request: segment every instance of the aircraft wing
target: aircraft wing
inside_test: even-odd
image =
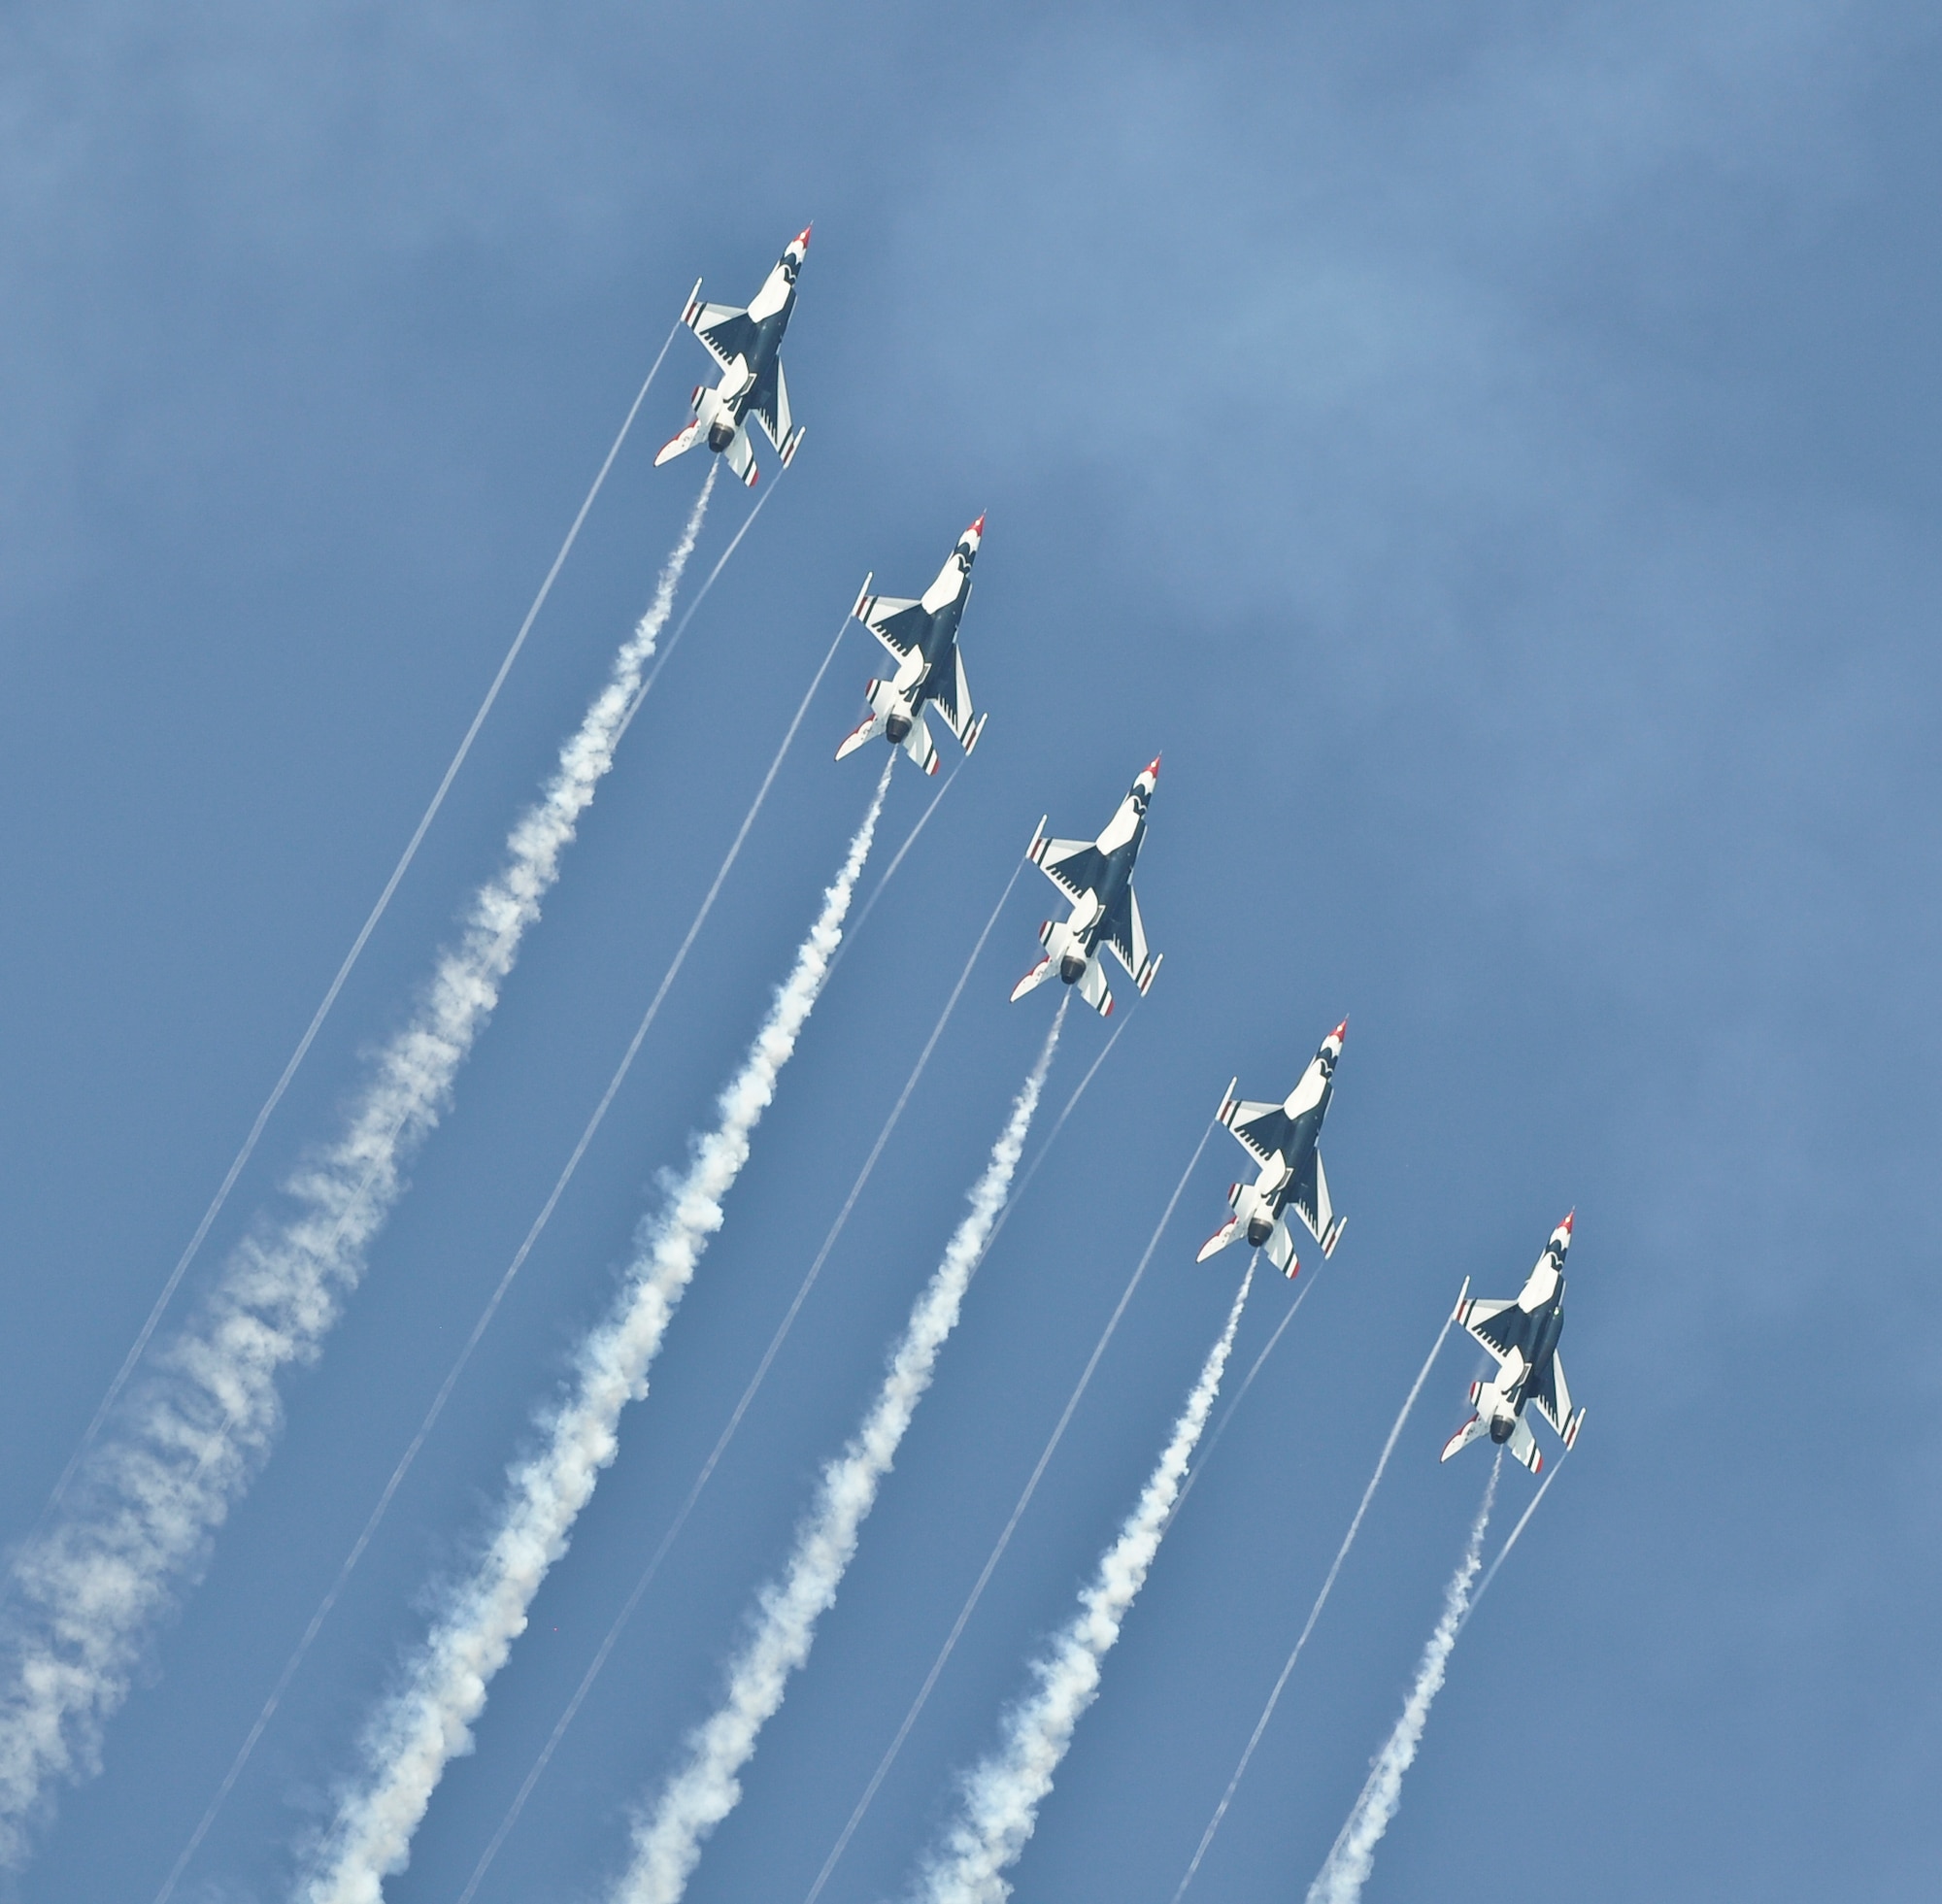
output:
[[[947,670],[938,670],[929,686],[928,697],[961,740],[973,711],[961,654],[953,643],[953,665]]]
[[[1280,1103],[1230,1100],[1222,1107],[1219,1119],[1228,1127],[1250,1155],[1263,1166],[1283,1158],[1292,1131],[1292,1120],[1289,1119]]]
[[[786,379],[782,365],[779,359],[774,366],[773,373],[759,380],[752,400],[752,410],[778,452],[783,451],[793,428]]]
[[[1509,1331],[1499,1319],[1518,1310],[1516,1299],[1490,1300],[1481,1299],[1464,1302],[1456,1319],[1475,1339],[1493,1354],[1500,1366],[1512,1351],[1513,1341]]]
[[[867,595],[857,604],[856,617],[899,661],[907,659],[917,650],[930,618],[918,601],[905,598]]]
[[[709,303],[689,306],[686,321],[722,371],[729,369],[737,357],[745,357],[754,349],[757,327],[749,317],[744,308]]]
[[[1310,1148],[1292,1187],[1289,1202],[1319,1242],[1325,1237],[1334,1219],[1325,1174],[1318,1148]]]
[[[1129,885],[1124,890],[1108,922],[1106,940],[1129,973],[1136,974],[1148,955],[1146,939],[1133,889]]]
[[[1570,1392],[1559,1358],[1554,1353],[1544,1382],[1531,1390],[1530,1399],[1569,1447],[1575,1442],[1577,1431]]]
[[[1056,839],[1038,839],[1028,855],[1062,893],[1075,903],[1093,890],[1105,874],[1106,862],[1093,842]]]

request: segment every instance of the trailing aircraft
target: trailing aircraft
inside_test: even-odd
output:
[[[1564,1260],[1572,1236],[1575,1211],[1555,1229],[1518,1298],[1500,1300],[1467,1299],[1467,1278],[1452,1318],[1491,1353],[1499,1368],[1493,1380],[1470,1384],[1470,1398],[1476,1411],[1443,1448],[1442,1461],[1486,1433],[1534,1473],[1542,1472],[1544,1458],[1525,1415],[1532,1402],[1569,1449],[1574,1447],[1586,1411],[1573,1408],[1569,1388],[1557,1351],[1563,1324]]]
[[[956,633],[971,593],[970,570],[981,544],[985,518],[982,514],[963,533],[935,580],[918,601],[871,594],[868,576],[852,614],[877,637],[898,665],[892,678],[869,681],[864,694],[871,712],[841,743],[835,757],[841,759],[880,735],[899,748],[927,775],[938,772],[938,755],[922,712],[926,703],[934,705],[969,756],[982,733],[987,715],[974,715]]]
[[[753,489],[759,475],[748,427],[751,417],[759,423],[787,468],[798,448],[804,429],[793,424],[780,350],[795,302],[795,283],[811,238],[807,226],[789,244],[747,308],[701,302],[699,279],[682,315],[722,373],[718,385],[696,384],[691,399],[694,419],[662,447],[653,460],[657,468],[705,440],[710,451],[722,454],[735,476]]]
[[[1289,1220],[1290,1211],[1299,1217],[1326,1257],[1331,1255],[1347,1220],[1334,1213],[1318,1142],[1332,1095],[1332,1080],[1346,1035],[1346,1019],[1327,1035],[1289,1096],[1279,1104],[1236,1100],[1232,1081],[1216,1116],[1262,1169],[1256,1182],[1231,1185],[1228,1200],[1235,1213],[1201,1248],[1195,1260],[1204,1262],[1230,1244],[1245,1223],[1247,1243],[1265,1252],[1275,1267],[1291,1280],[1300,1268]]]
[[[1151,955],[1131,880],[1146,829],[1146,813],[1161,766],[1158,755],[1140,772],[1115,815],[1095,841],[1048,839],[1042,818],[1026,855],[1074,905],[1066,921],[1045,920],[1038,934],[1047,953],[1016,985],[1010,996],[1015,1001],[1039,985],[1055,968],[1062,983],[1077,985],[1082,998],[1103,1017],[1110,1017],[1115,1005],[1101,966],[1101,951],[1109,945],[1145,996],[1159,966],[1161,955]]]

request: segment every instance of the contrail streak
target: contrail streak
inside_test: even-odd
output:
[[[816,1904],[892,1766],[937,1683],[1006,1550],[1146,1270],[1214,1127],[1211,1122],[1203,1131],[1143,1252],[1090,1354],[1011,1514],[894,1735],[807,1894],[805,1904]]]
[[[300,1891],[309,1904],[377,1904],[385,1876],[404,1866],[412,1838],[450,1758],[467,1750],[489,1685],[526,1622],[531,1602],[618,1448],[619,1420],[627,1402],[645,1396],[648,1372],[707,1244],[723,1219],[722,1202],[748,1159],[753,1135],[820,993],[882,811],[889,777],[887,767],[833,884],[739,1071],[720,1096],[720,1121],[697,1144],[686,1171],[669,1188],[661,1215],[646,1225],[611,1314],[582,1342],[570,1393],[546,1426],[541,1451],[515,1466],[496,1521],[471,1575],[450,1592],[443,1614],[366,1729],[365,1777],[340,1800],[337,1817]]]
[[[1349,1528],[1288,1659],[1279,1676],[1236,1767],[1173,1896],[1172,1904],[1178,1904],[1190,1885],[1225,1815],[1302,1651],[1327,1600],[1399,1437],[1447,1335],[1450,1323],[1447,1318],[1397,1416]]]
[[[16,1597],[0,1646],[0,1860],[17,1861],[51,1780],[93,1770],[105,1720],[120,1704],[145,1639],[262,1462],[281,1415],[276,1377],[290,1360],[312,1359],[364,1269],[367,1249],[405,1190],[404,1165],[438,1121],[458,1069],[485,1026],[582,816],[611,765],[625,712],[664,627],[714,485],[711,469],[643,616],[540,796],[513,825],[502,869],[475,895],[458,944],[441,955],[423,1001],[381,1052],[342,1134],[285,1186],[298,1210],[276,1226],[260,1226],[240,1245],[196,1317],[173,1338],[121,1431],[102,1441],[80,1471],[76,1499],[15,1561]]]
[[[633,1861],[613,1894],[619,1904],[676,1904],[699,1856],[701,1844],[740,1799],[739,1774],[753,1752],[762,1727],[782,1703],[788,1678],[807,1659],[820,1615],[832,1604],[856,1547],[859,1531],[932,1375],[939,1353],[957,1321],[964,1294],[1004,1200],[1053,1060],[1070,995],[1061,1004],[970,1199],[971,1207],[954,1231],[892,1354],[886,1381],[858,1431],[823,1473],[815,1504],[801,1525],[781,1581],[760,1590],[756,1626],[731,1665],[726,1693],[715,1714],[689,1737],[686,1760],[634,1831]]]
[[[308,1624],[211,1801],[157,1893],[155,1904],[168,1904],[178,1883],[231,1792],[294,1677],[376,1533],[514,1281],[541,1236],[640,1052],[645,1039],[741,852],[840,642],[841,628],[807,689],[719,870],[604,1091],[551,1191],[485,1306],[332,1583]]]
[[[1481,1551],[1502,1465],[1501,1448],[1490,1469],[1484,1498],[1457,1567],[1446,1588],[1443,1612],[1427,1644],[1399,1720],[1375,1760],[1370,1774],[1307,1897],[1307,1904],[1356,1904],[1371,1869],[1375,1849],[1398,1809],[1403,1779],[1417,1753],[1432,1702],[1443,1683],[1449,1658],[1471,1601],[1470,1589],[1481,1563]]]
[[[1486,1571],[1482,1580],[1471,1596],[1457,1628],[1458,1636],[1468,1624],[1482,1599],[1518,1541],[1549,1487],[1562,1467],[1564,1456],[1552,1467],[1513,1528],[1511,1533]]]
[[[197,1254],[408,870],[494,704],[626,438],[637,414],[681,325],[677,321],[651,366],[539,589],[454,753],[384,887],[248,1133],[54,1486],[28,1539],[30,1546],[60,1505],[79,1467],[94,1444]]]
[[[961,1815],[947,1833],[944,1851],[926,1864],[918,1893],[931,1904],[1002,1904],[1012,1888],[1001,1875],[1021,1854],[1080,1719],[1097,1694],[1104,1657],[1116,1642],[1159,1549],[1189,1459],[1217,1395],[1256,1269],[1252,1258],[1225,1321],[1162,1453],[1124,1527],[1080,1597],[1080,1608],[1045,1656],[1029,1668],[1038,1686],[1005,1720],[1003,1744],[965,1780]]]
[[[456,1904],[469,1904],[608,1660],[621,1633],[685,1527],[766,1378],[871,1176],[922,1074],[1021,869],[1016,867],[975,944],[885,1123],[755,1369],[681,1506],[619,1612],[479,1859]],[[829,965],[831,975],[869,913],[867,902]],[[871,894],[880,893],[888,872]],[[1070,1113],[1077,1091],[1059,1120]],[[1020,1191],[1015,1191],[1006,1206],[1008,1211]]]

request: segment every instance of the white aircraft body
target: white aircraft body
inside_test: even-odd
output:
[[[1040,985],[1055,968],[1062,983],[1076,985],[1083,999],[1103,1017],[1110,1017],[1115,1005],[1101,966],[1101,952],[1109,945],[1145,996],[1159,966],[1160,956],[1151,955],[1131,879],[1146,828],[1146,811],[1156,782],[1160,761],[1158,755],[1140,773],[1110,822],[1095,841],[1048,839],[1042,818],[1026,855],[1074,905],[1067,920],[1043,922],[1039,936],[1047,953],[1020,981],[1010,995],[1016,1001]]]
[[[682,315],[722,373],[718,385],[695,385],[691,400],[694,419],[660,449],[653,461],[660,466],[705,440],[710,451],[722,454],[734,474],[752,489],[759,479],[749,429],[751,418],[759,423],[787,468],[798,449],[804,429],[793,424],[780,350],[795,302],[795,281],[810,242],[809,226],[790,242],[748,308],[701,302],[699,279]]]
[[[934,705],[969,756],[982,733],[987,716],[974,713],[956,634],[971,592],[970,571],[981,544],[985,518],[982,514],[962,534],[934,582],[919,600],[871,595],[868,576],[853,612],[887,649],[897,665],[893,676],[866,684],[867,717],[842,741],[835,757],[841,759],[880,735],[899,748],[927,775],[938,772],[938,754],[922,712],[926,704]]]
[[[1228,1199],[1235,1214],[1200,1248],[1196,1260],[1205,1261],[1228,1246],[1245,1224],[1247,1243],[1265,1252],[1275,1267],[1291,1280],[1300,1267],[1288,1217],[1296,1215],[1316,1240],[1325,1258],[1331,1255],[1347,1220],[1334,1212],[1318,1142],[1332,1095],[1334,1071],[1346,1037],[1346,1019],[1327,1035],[1289,1096],[1279,1104],[1237,1100],[1233,1094],[1238,1079],[1231,1082],[1216,1117],[1262,1168],[1256,1182],[1231,1185]]]
[[[1467,1299],[1467,1278],[1453,1316],[1495,1359],[1499,1372],[1489,1382],[1472,1382],[1469,1395],[1476,1411],[1447,1443],[1440,1458],[1446,1460],[1485,1433],[1536,1474],[1545,1462],[1526,1416],[1532,1403],[1569,1449],[1575,1445],[1586,1410],[1574,1407],[1557,1349],[1563,1325],[1564,1265],[1576,1213],[1572,1213],[1554,1231],[1518,1298],[1500,1300]]]

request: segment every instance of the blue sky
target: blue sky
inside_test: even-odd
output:
[[[983,746],[820,1004],[648,1399],[495,1691],[475,1754],[453,1768],[389,1897],[452,1896],[740,1390],[971,939],[1048,811],[1056,831],[1089,832],[1162,749],[1141,897],[1165,968],[974,1288],[842,1597],[694,1882],[696,1903],[806,1889],[999,1524],[1226,1079],[1277,1095],[1330,1024],[1351,1017],[1326,1151],[1350,1225],[1303,1314],[1251,1395],[1155,1570],[1017,1872],[1020,1898],[1169,1895],[1332,1553],[1398,1400],[1463,1277],[1509,1293],[1565,1209],[1579,1210],[1566,1359],[1590,1419],[1573,1464],[1458,1647],[1371,1899],[1500,1883],[1508,1862],[1573,1897],[1925,1897],[1941,1852],[1937,1341],[1923,1186],[1936,1137],[1938,31],[1924,9],[1799,6],[17,11],[0,27],[0,1534],[30,1523],[442,769],[682,298],[742,299],[806,219],[817,222],[787,357],[804,449],[629,736],[364,1286],[316,1366],[286,1382],[287,1422],[110,1733],[100,1776],[63,1792],[20,1898],[148,1897],[161,1881],[605,1081],[864,571],[917,594],[973,516],[989,513],[964,640]],[[868,792],[863,762],[832,763],[875,646],[853,629],[764,819],[608,1125],[182,1893],[200,1904],[281,1897],[428,1586],[459,1561],[579,1332],[738,1056]],[[705,1712],[753,1589],[782,1555],[813,1474],[861,1411],[886,1346],[960,1209],[1050,1002],[1004,1003],[1051,889],[1021,885],[917,1099],[720,1484],[655,1587],[481,1896],[582,1899],[619,1865],[631,1806]],[[648,466],[704,365],[681,338],[473,760],[213,1243],[211,1272],[406,1012],[471,888],[643,606],[701,472]],[[1194,1270],[1239,1152],[1212,1147],[1015,1549],[828,1895],[895,1896],[1034,1646],[1125,1513],[1218,1327],[1239,1261]],[[1304,1887],[1377,1749],[1433,1618],[1483,1482],[1435,1449],[1462,1414],[1463,1353],[1448,1350],[1195,1894],[1233,1900]],[[1263,1341],[1289,1295],[1257,1290],[1236,1353]],[[1053,1091],[1096,1049],[1099,1027],[1074,1023]],[[704,553],[747,506],[720,493]]]

